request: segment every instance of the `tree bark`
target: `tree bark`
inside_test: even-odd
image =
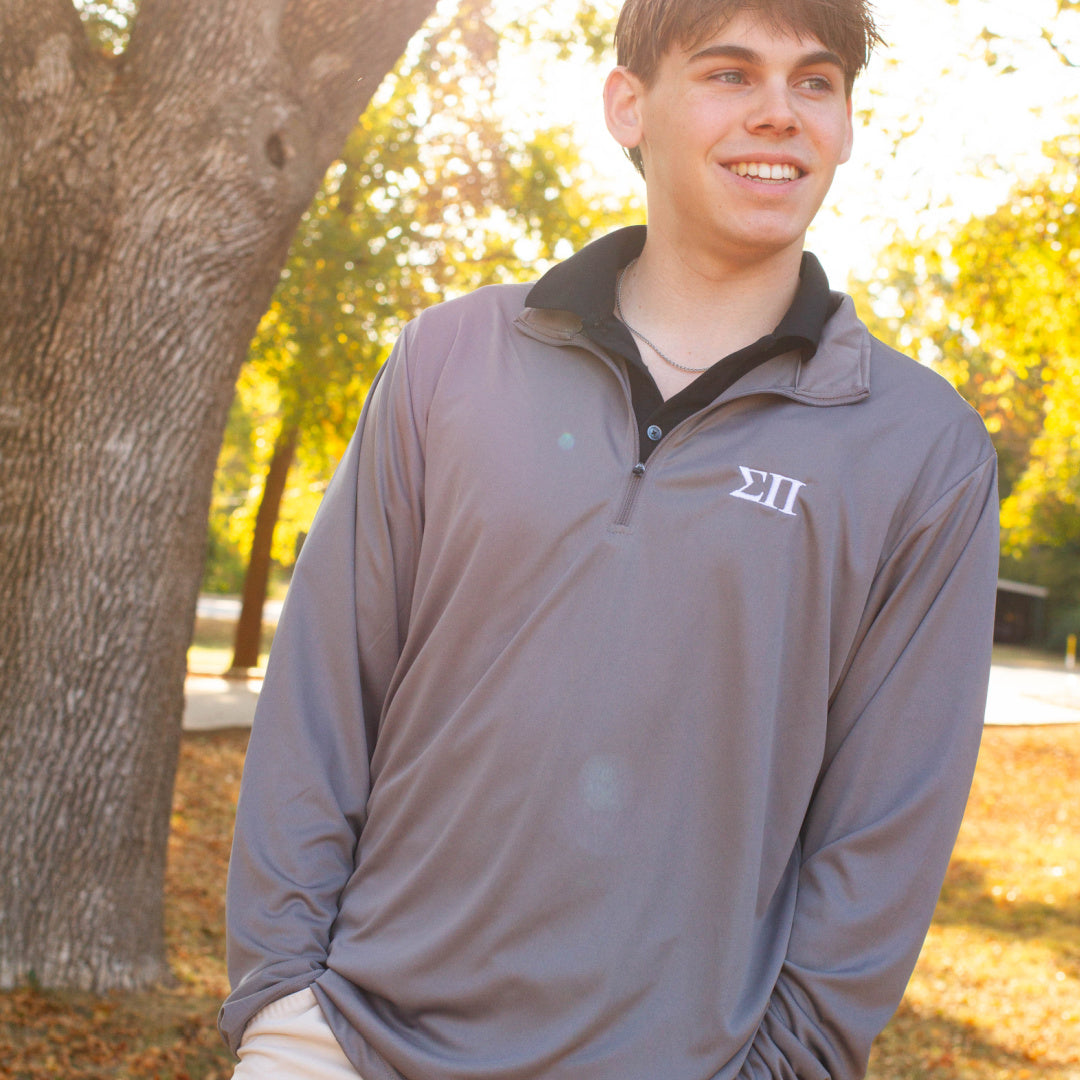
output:
[[[258,319],[268,304],[295,225],[360,112],[434,0],[225,0],[212,4],[143,0],[127,52],[117,59],[93,52],[70,0],[0,0],[0,436],[0,988],[34,977],[43,985],[99,989],[145,986],[164,976],[161,888],[182,709],[186,650],[193,624],[214,465],[236,377]]]
[[[241,609],[236,628],[231,671],[238,673],[257,666],[261,649],[263,611],[268,587],[273,539],[288,475],[297,449],[299,431],[296,425],[282,429],[277,438],[258,507],[242,594]]]

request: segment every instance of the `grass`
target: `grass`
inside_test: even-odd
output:
[[[187,654],[188,671],[193,673],[221,675],[228,670],[232,662],[235,628],[235,621],[229,620],[197,618],[192,641]],[[276,627],[264,622],[259,660],[256,670],[264,669]]]
[[[1079,1080],[1080,1064],[1080,836],[1074,823],[1080,779],[1080,725],[1038,728],[991,728],[986,731],[971,801],[933,925],[900,1012],[878,1042],[871,1064],[871,1080]],[[170,986],[137,995],[90,996],[25,988],[0,995],[0,1080],[223,1080],[231,1074],[231,1059],[214,1030],[215,1010],[227,990],[223,959],[223,888],[233,811],[247,738],[246,731],[185,734],[176,791],[167,883],[167,939],[175,981]]]
[[[899,1014],[879,1040],[869,1075],[876,1080],[1026,1080],[1079,1080],[1080,1069],[1080,834],[1074,824],[1080,783],[1080,725],[1063,727],[991,728],[986,730],[973,791],[933,924]]]
[[[993,648],[993,663],[1003,666],[1038,668],[1061,671],[1066,670],[1064,651],[1056,652],[1025,646],[995,644]]]

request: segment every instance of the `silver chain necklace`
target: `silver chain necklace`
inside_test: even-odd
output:
[[[622,280],[625,273],[633,263],[633,262],[624,267],[619,273],[616,282],[615,305],[616,314],[630,332],[642,342],[650,347],[665,363],[678,370],[686,373],[701,374],[713,365],[697,368],[683,365],[673,360],[662,351],[649,339],[632,326],[626,319],[623,313],[621,303],[621,292]]]

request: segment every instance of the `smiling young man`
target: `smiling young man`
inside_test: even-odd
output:
[[[645,175],[649,224],[603,237],[531,285],[490,288],[426,311],[407,328],[379,379],[299,560],[276,639],[245,766],[228,888],[230,995],[219,1022],[241,1060],[236,1077],[420,1080],[850,1080],[864,1075],[871,1042],[897,1006],[929,922],[961,816],[981,734],[997,565],[994,455],[979,419],[938,376],[875,342],[803,246],[806,229],[851,147],[851,85],[877,35],[862,0],[628,0],[617,33],[620,65],[605,84],[608,126]]]
[[[610,74],[604,93],[608,125],[618,142],[634,152],[646,179],[649,226],[643,250],[621,277],[621,308],[644,351],[642,355],[666,397],[688,384],[701,369],[770,332],[788,309],[798,286],[805,233],[827,192],[837,166],[849,158],[852,142],[851,105],[844,58],[806,33],[798,36],[770,14],[736,4],[719,32],[647,60],[638,58],[633,20],[647,17],[647,5],[632,10],[620,39],[623,63]],[[681,359],[678,368],[663,359],[666,352]],[[663,341],[663,354],[648,342]]]

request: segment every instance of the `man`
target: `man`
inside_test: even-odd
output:
[[[229,885],[229,963],[235,989],[222,1010],[221,1030],[243,1057],[236,1076],[441,1080],[845,1080],[863,1075],[871,1042],[898,1004],[930,919],[967,795],[981,731],[996,573],[995,458],[979,419],[938,376],[875,342],[803,247],[804,235],[852,141],[850,86],[877,35],[861,0],[629,0],[616,31],[620,62],[604,90],[609,129],[642,167],[649,223],[599,240],[530,286],[491,288],[427,311],[407,328],[382,374],[297,565],[257,716],[243,782]]]

